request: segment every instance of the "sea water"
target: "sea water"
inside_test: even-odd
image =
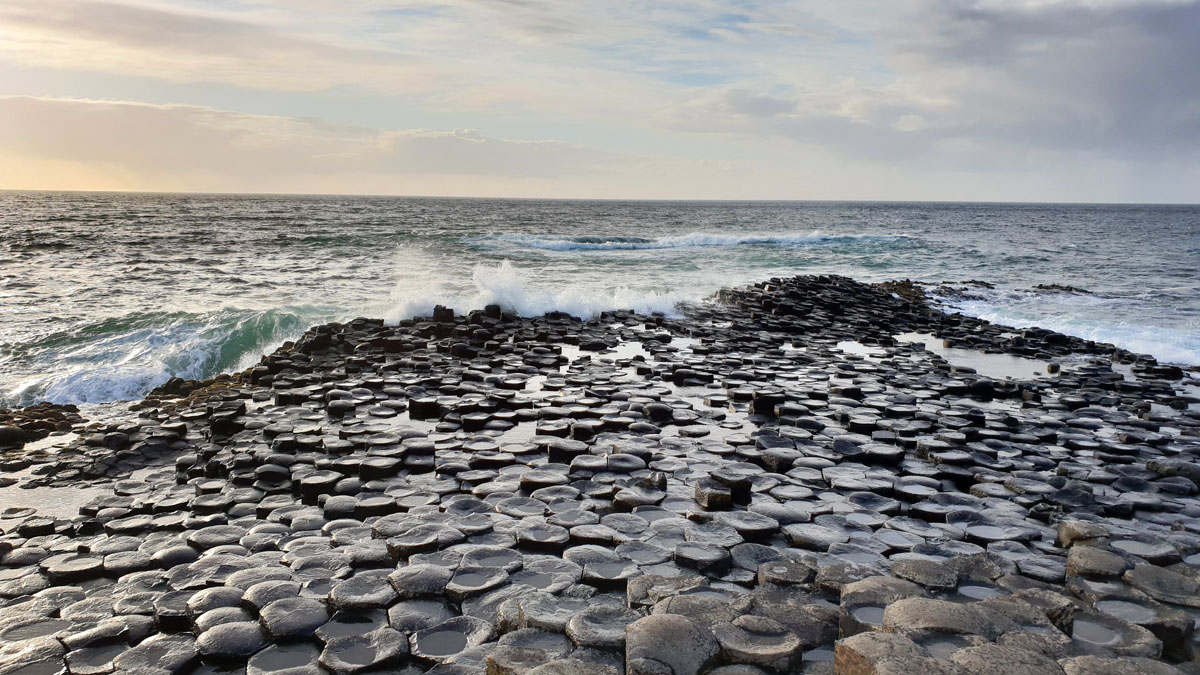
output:
[[[947,308],[1017,327],[1039,326],[1124,347],[1172,363],[1200,366],[1200,206],[937,203],[572,201],[373,197],[0,192],[0,407],[36,402],[91,403],[138,398],[170,377],[202,378],[251,366],[262,354],[318,323],[370,315],[394,321],[429,312],[437,303],[465,311],[492,303],[527,316],[558,310],[585,317],[617,307],[675,315],[680,302],[706,302],[717,289],[798,274],[842,274],[866,281],[907,278],[930,282],[986,281],[940,298]],[[1072,286],[1089,292],[1038,290],[1038,284]]]

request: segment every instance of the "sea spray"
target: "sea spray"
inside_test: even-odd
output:
[[[1151,354],[1163,362],[1200,367],[1200,315],[1183,321],[1181,326],[1170,329],[1141,323],[1130,317],[1126,309],[1132,299],[1099,294],[1002,289],[973,289],[970,298],[944,298],[947,309],[1016,328],[1038,327],[1113,345],[1141,354]]]
[[[694,232],[688,234],[654,238],[619,236],[543,236],[524,234],[505,234],[487,235],[473,239],[476,243],[499,242],[519,246],[554,251],[602,251],[647,250],[702,247],[722,247],[752,245],[768,245],[790,247],[816,246],[846,244],[904,244],[909,238],[902,235],[835,235],[818,232],[801,235],[757,234],[735,235]]]
[[[450,280],[426,280],[416,285],[403,281],[397,285],[405,290],[392,293],[397,304],[387,317],[393,323],[401,319],[427,315],[439,304],[464,312],[494,304],[511,313],[526,317],[543,315],[549,312],[562,312],[584,318],[591,318],[604,311],[629,308],[640,313],[679,316],[679,303],[701,301],[704,294],[635,289],[621,285],[583,285],[579,283],[555,286],[543,281],[537,282],[530,270],[517,267],[506,260],[497,265],[475,265],[471,275],[472,288],[468,289],[457,288]]]

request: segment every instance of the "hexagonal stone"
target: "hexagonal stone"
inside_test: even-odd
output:
[[[802,653],[800,639],[780,623],[766,617],[751,615],[743,615],[736,618],[730,623],[722,623],[712,626],[712,632],[720,644],[723,656],[729,661],[760,666],[770,671],[784,673],[792,672],[799,662]]]
[[[1196,608],[1200,606],[1200,584],[1191,578],[1170,570],[1152,565],[1138,565],[1124,573],[1124,580],[1133,587],[1162,602]]]
[[[622,650],[625,645],[625,630],[629,624],[639,619],[641,615],[634,611],[618,605],[594,605],[572,616],[566,623],[566,635],[579,646]]]
[[[366,610],[386,607],[399,597],[396,590],[389,584],[389,569],[360,571],[351,577],[334,584],[328,596],[330,606],[337,610]]]
[[[229,661],[245,660],[267,646],[267,636],[257,622],[234,622],[217,625],[202,633],[195,642],[197,652],[206,659]]]
[[[478,646],[491,639],[495,628],[488,622],[469,616],[458,616],[410,635],[410,650],[412,657],[428,663],[442,663],[468,649]]]
[[[321,675],[325,672],[315,662],[321,652],[315,647],[307,644],[271,645],[250,658],[246,668],[246,675]]]
[[[214,609],[225,607],[235,607],[240,606],[243,596],[243,590],[226,586],[218,586],[197,591],[189,597],[186,604],[189,611],[194,617]]]
[[[1091,655],[1060,659],[1059,664],[1066,675],[1182,675],[1183,671],[1165,663],[1146,658],[1117,658]]]
[[[1019,673],[1023,675],[1062,675],[1062,669],[1056,661],[1042,654],[1028,650],[991,644],[960,649],[950,654],[950,661],[967,672],[980,675],[996,673]]]
[[[264,607],[260,612],[260,621],[263,627],[274,640],[282,642],[311,639],[316,629],[328,622],[329,614],[325,603],[311,598],[296,597],[277,600]]]
[[[415,599],[413,600],[403,600],[393,605],[388,611],[388,622],[391,627],[402,632],[411,633],[434,626],[453,617],[454,613],[443,600],[423,600]]]
[[[410,647],[408,637],[402,632],[387,627],[383,627],[361,635],[334,638],[328,641],[320,655],[320,664],[337,675],[348,675],[396,665],[407,659]]]
[[[453,571],[445,567],[428,564],[412,564],[398,568],[387,579],[401,599],[426,598],[440,597],[447,584],[453,576]]]
[[[687,617],[671,614],[660,614],[644,617],[628,625],[626,632],[626,669],[629,674],[664,672],[676,675],[696,675],[713,665],[720,652],[720,645],[710,631]],[[658,666],[664,666],[670,670],[662,671]]]
[[[101,576],[104,572],[104,562],[102,558],[93,556],[70,553],[49,556],[39,563],[41,568],[49,577],[52,582],[59,584],[75,581],[80,581]]]
[[[156,668],[169,672],[184,672],[198,661],[197,641],[189,635],[155,634],[115,658],[113,662],[118,672],[153,672]],[[255,633],[259,630],[257,624],[249,623]]]

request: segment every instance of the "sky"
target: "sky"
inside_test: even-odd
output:
[[[160,191],[321,193],[648,199],[832,199],[1200,203],[1200,0],[637,0],[624,2],[601,0],[4,0],[0,5],[0,188]]]

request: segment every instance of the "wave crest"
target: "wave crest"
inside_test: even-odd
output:
[[[886,235],[850,234],[830,235],[817,232],[804,235],[776,235],[766,234],[744,235],[730,235],[694,232],[689,234],[651,238],[624,236],[584,236],[562,237],[521,234],[498,234],[481,236],[476,241],[497,241],[521,247],[555,251],[589,251],[662,249],[698,247],[761,246],[799,247],[858,243],[889,244],[907,241],[909,237],[902,235]]]
[[[401,285],[393,292],[392,307],[387,317],[392,322],[417,316],[428,316],[435,305],[445,305],[461,312],[480,309],[489,304],[495,304],[514,314],[530,317],[557,311],[584,318],[590,318],[608,310],[631,310],[644,314],[661,314],[679,317],[678,304],[701,299],[696,293],[683,293],[670,290],[655,291],[619,286],[539,286],[528,274],[504,260],[499,266],[478,265],[473,269],[470,288],[454,288],[447,284]]]
[[[202,379],[253,365],[263,354],[287,339],[296,337],[313,321],[301,312],[287,309],[253,310],[228,309],[212,312],[139,312],[78,325],[16,345],[0,345],[3,361],[9,369],[29,371],[36,367],[36,373],[26,378],[2,396],[5,406],[27,405],[41,400],[75,404],[140,399],[151,389],[174,377]]]

